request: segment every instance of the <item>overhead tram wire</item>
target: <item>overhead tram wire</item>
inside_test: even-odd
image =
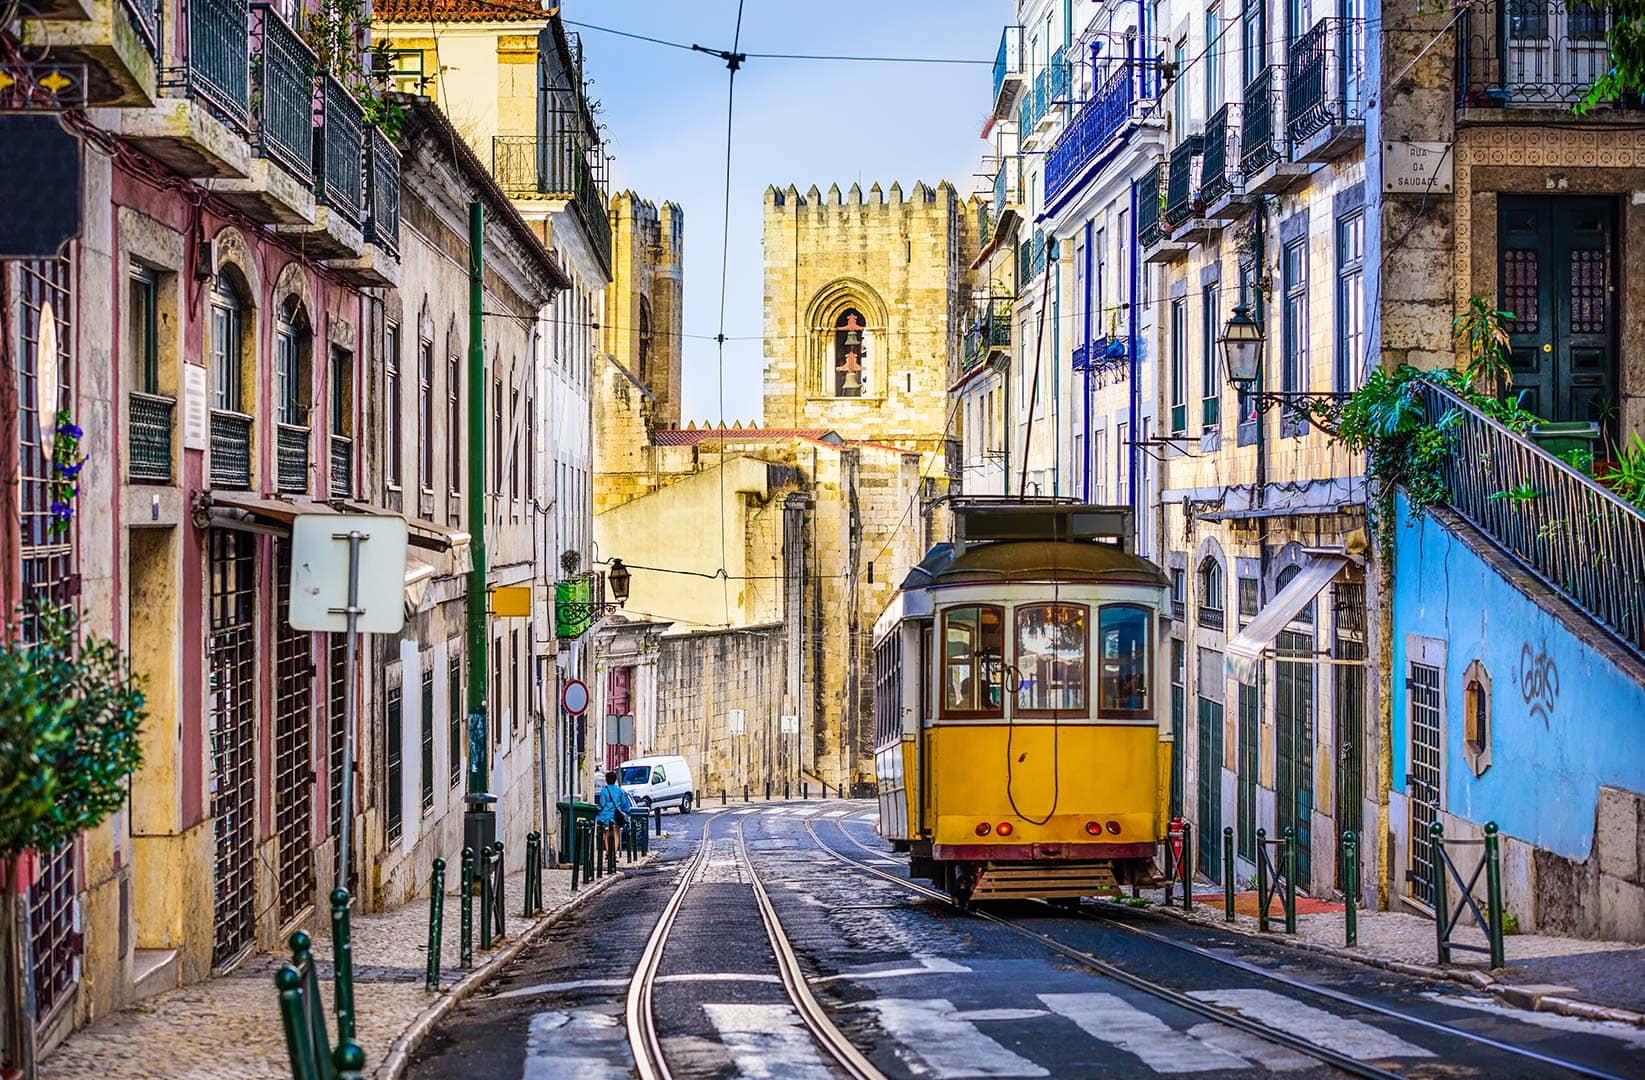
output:
[[[720,451],[717,472],[719,492],[720,540],[720,566],[724,620],[729,626],[729,582],[724,576],[727,572],[726,540],[725,455],[724,357],[728,270],[729,237],[735,105],[735,76],[745,57],[738,51],[744,4],[744,0],[739,0],[732,47],[729,52],[708,50],[694,44],[691,48],[695,51],[709,52],[725,61],[728,71],[722,230],[719,309],[716,345],[717,406],[719,415]]]
[[[741,5],[739,5],[737,29],[731,54],[738,56],[739,63],[751,59],[826,62],[895,63],[973,65],[993,65],[993,59],[953,57],[909,57],[833,54],[781,53],[737,53],[737,45],[740,39]],[[729,61],[731,57],[724,52],[693,43],[679,42],[583,21],[563,19],[565,25],[613,35],[680,50],[705,53]]]

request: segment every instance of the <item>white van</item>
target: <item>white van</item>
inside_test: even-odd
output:
[[[625,761],[618,769],[620,785],[638,807],[648,811],[655,807],[677,806],[682,814],[689,814],[693,799],[693,780],[689,766],[683,756],[671,755],[642,757]]]

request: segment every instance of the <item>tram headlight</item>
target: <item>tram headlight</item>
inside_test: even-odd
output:
[[[1010,822],[1001,822],[995,827],[996,834],[1003,837],[1012,835],[1014,828]]]
[[[990,824],[986,822],[981,822],[975,826],[975,831],[978,836],[985,836],[989,834],[991,830]]]

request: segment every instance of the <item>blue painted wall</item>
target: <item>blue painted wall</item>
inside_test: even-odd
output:
[[[1645,688],[1573,635],[1432,518],[1413,519],[1404,498],[1399,499],[1393,608],[1394,702],[1392,725],[1394,790],[1403,791],[1409,763],[1407,634],[1445,640],[1445,811],[1478,824],[1494,819],[1504,833],[1570,858],[1584,859],[1592,848],[1596,802],[1601,784],[1645,793]],[[1480,659],[1493,679],[1491,765],[1476,779],[1463,750],[1463,674],[1474,659]]]

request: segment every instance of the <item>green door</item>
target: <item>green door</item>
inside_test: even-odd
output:
[[[1297,857],[1295,880],[1298,889],[1307,889],[1311,880],[1310,852],[1314,770],[1312,753],[1314,717],[1313,666],[1310,662],[1288,662],[1279,659],[1276,664],[1276,771],[1277,837],[1283,837],[1285,828],[1294,829]],[[1280,656],[1293,655],[1313,657],[1313,635],[1287,631],[1276,636],[1276,651]]]
[[[1525,408],[1549,420],[1602,421],[1614,438],[1617,400],[1615,202],[1607,197],[1501,196],[1498,203],[1500,308],[1516,316],[1508,324],[1513,390],[1526,392]]]
[[[1363,834],[1363,739],[1365,692],[1365,668],[1357,664],[1339,663],[1333,667],[1335,708],[1335,743],[1337,754],[1336,799],[1336,823],[1339,830]],[[1335,588],[1335,658],[1339,661],[1364,661],[1366,653],[1364,641],[1364,585],[1356,583],[1340,583]],[[1336,884],[1341,888],[1343,866],[1337,865]]]
[[[1173,742],[1172,746],[1170,811],[1171,817],[1180,817],[1184,811],[1184,765],[1186,753],[1185,728],[1184,643],[1173,639],[1171,643],[1172,669],[1171,701]]]
[[[1221,817],[1221,781],[1223,758],[1223,704],[1201,697],[1198,701],[1198,830],[1193,839],[1197,847],[1197,868],[1211,881],[1221,881],[1222,822]]]

